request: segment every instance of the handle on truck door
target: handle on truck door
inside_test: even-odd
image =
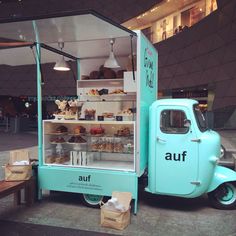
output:
[[[193,139],[190,141],[195,142],[201,142],[201,139]]]
[[[157,141],[164,142],[165,142],[167,141],[162,139],[158,137],[157,136]]]

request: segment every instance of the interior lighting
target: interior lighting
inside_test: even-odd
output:
[[[201,11],[199,12],[202,12],[202,8],[198,9]]]
[[[136,18],[137,19],[141,19],[142,16],[141,15]]]
[[[55,66],[53,68],[54,70],[61,71],[69,71],[70,69],[70,68],[67,62],[65,60],[63,55],[60,60],[56,62]],[[64,47],[64,42],[58,42],[58,45],[61,50],[61,52]]]
[[[31,104],[28,102],[26,102],[25,105],[26,108],[29,108]]]
[[[108,59],[105,61],[104,66],[104,67],[109,68],[118,68],[120,67],[114,55],[113,48],[114,42],[115,44],[115,39],[110,39],[110,53]]]

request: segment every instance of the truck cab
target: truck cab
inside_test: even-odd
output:
[[[198,101],[187,99],[162,99],[154,102],[150,107],[149,120],[149,148],[148,171],[148,185],[146,190],[152,193],[158,194],[179,196],[191,198],[199,196],[207,191],[214,176],[217,161],[220,154],[220,136],[214,131],[208,129],[204,116],[198,107]]]

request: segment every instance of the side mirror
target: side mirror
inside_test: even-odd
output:
[[[191,121],[189,119],[185,119],[184,122],[184,127],[185,127],[189,128],[191,125]]]

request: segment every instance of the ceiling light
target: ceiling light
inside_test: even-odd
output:
[[[141,19],[142,16],[141,15],[137,17],[137,19]]]
[[[110,42],[110,47],[111,45],[110,52],[108,59],[105,61],[104,66],[104,67],[109,68],[118,68],[120,67],[116,59],[115,58],[113,50],[113,45],[115,41],[115,39],[111,39]]]
[[[65,60],[63,55],[60,60],[56,62],[55,66],[53,68],[54,70],[61,71],[68,71],[70,70],[70,66],[69,65]],[[58,42],[58,45],[61,50],[61,52],[64,47],[64,42]]]

